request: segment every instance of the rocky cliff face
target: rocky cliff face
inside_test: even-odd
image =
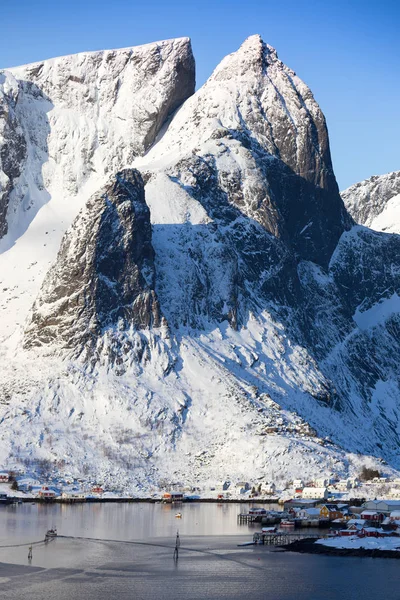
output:
[[[396,171],[385,175],[378,176],[374,176],[362,182],[356,184],[343,191],[341,195],[348,210],[356,222],[369,227],[378,231],[385,231],[389,233],[400,233],[400,171]]]
[[[31,321],[25,330],[25,347],[54,344],[72,351],[74,355],[80,355],[83,349],[92,354],[106,330],[160,328],[161,320],[160,311],[155,292],[154,252],[151,243],[151,228],[149,211],[144,198],[144,187],[140,173],[134,170],[126,170],[117,173],[106,187],[90,199],[63,238],[55,265],[49,271],[33,307]]]
[[[90,180],[96,179],[92,192],[102,179],[116,172],[123,166],[131,164],[134,157],[142,154],[149,148],[167,117],[195,90],[194,62],[189,39],[183,38],[132,48],[80,54],[58,58],[12,69],[13,76],[18,81],[13,110],[25,133],[29,156],[23,175],[16,184],[14,210],[19,223],[22,219],[21,210],[35,212],[49,197],[40,200],[35,196],[45,188],[50,194],[73,198],[79,195],[85,185],[90,189]],[[19,145],[17,138],[13,136],[13,146]],[[10,74],[0,76],[11,78]],[[2,229],[6,227],[3,218]]]
[[[251,36],[237,52],[225,58],[204,86],[181,109],[149,159],[164,160],[165,168],[170,163],[169,177],[186,188],[190,186],[198,197],[207,197],[210,179],[214,177],[220,195],[226,198],[226,218],[232,221],[240,213],[254,220],[275,237],[282,240],[301,258],[326,265],[343,231],[352,224],[341,201],[332,168],[327,130],[324,117],[309,88],[288,68],[278,58],[275,50],[262,42],[259,36]],[[210,209],[215,204],[210,197]]]
[[[113,132],[88,160],[85,118],[75,141],[68,115],[92,110],[74,92],[62,100],[50,66],[21,69],[34,83],[20,85],[24,91],[41,88],[39,102],[66,102],[55,121],[35,121],[38,140],[49,125],[53,145],[66,134],[67,146],[59,148],[58,162],[66,167],[67,178],[55,194],[57,169],[46,159],[49,199],[7,256],[2,323],[22,321],[9,332],[4,324],[3,363],[13,367],[0,373],[0,388],[4,402],[2,417],[30,443],[22,449],[5,428],[1,440],[4,455],[24,455],[67,456],[71,465],[82,464],[106,480],[118,464],[119,481],[129,489],[134,465],[136,490],[166,478],[196,484],[200,481],[270,476],[274,470],[282,477],[354,472],[363,460],[354,453],[372,454],[400,467],[399,343],[400,237],[355,226],[340,197],[332,169],[325,120],[309,89],[258,36],[252,36],[233,54],[224,59],[205,85],[181,105],[160,139],[141,157],[161,121],[161,104],[170,108],[192,91],[191,64],[188,42],[180,39],[132,51],[142,65],[154,65],[156,82],[166,67],[171,90],[155,95],[147,121],[136,115],[129,125],[136,134],[126,137],[116,115]],[[125,52],[92,58],[66,57],[59,63],[76,69],[83,60],[85,79],[103,86],[100,74],[111,65],[104,84],[109,91],[127,57]],[[135,60],[127,60],[133,70],[124,80],[130,97],[145,102],[146,96],[135,82]],[[117,108],[120,94],[93,99],[93,111],[100,115],[111,99]],[[63,209],[62,189],[73,195],[76,183],[79,200],[69,212]],[[134,169],[117,169],[104,188],[102,179],[120,161],[132,162]],[[79,85],[58,66],[54,73],[63,73],[63,86]],[[50,425],[60,433],[57,440],[42,433]],[[142,80],[155,86],[151,67]],[[76,165],[91,168],[88,181]],[[155,47],[167,55],[160,62]],[[98,191],[85,197],[97,181]],[[73,215],[73,224],[58,243]],[[176,85],[186,91],[175,96]]]
[[[0,238],[4,236],[7,232],[7,213],[9,201],[9,196],[14,186],[14,183],[21,173],[26,157],[26,143],[22,128],[18,120],[16,113],[16,105],[18,101],[19,89],[19,84],[10,73],[4,74],[0,74]]]

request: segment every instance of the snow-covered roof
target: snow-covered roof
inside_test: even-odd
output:
[[[306,512],[310,515],[320,515],[320,510],[316,508],[311,507],[309,508],[300,509]]]

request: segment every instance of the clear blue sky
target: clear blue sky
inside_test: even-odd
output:
[[[247,36],[257,33],[277,49],[279,55],[311,88],[326,116],[330,135],[332,156],[340,189],[372,175],[400,169],[399,143],[400,139],[400,38],[398,31],[400,20],[400,0],[363,1],[359,0],[274,0],[213,0],[163,0],[110,0],[106,2],[90,0],[52,0],[0,0],[1,33],[0,38],[0,69],[16,65],[80,51],[130,46],[173,37],[190,36],[192,40],[197,66],[197,84],[203,83],[223,56],[235,50]]]

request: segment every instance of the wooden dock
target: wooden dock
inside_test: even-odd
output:
[[[270,516],[267,514],[256,514],[240,513],[237,517],[238,523],[242,524],[261,523],[267,525],[276,525],[281,521],[281,517]]]
[[[327,535],[296,533],[276,532],[268,533],[258,532],[253,534],[253,541],[255,544],[268,545],[275,545],[280,546],[287,545],[295,541],[306,539],[318,539],[328,537]]]
[[[240,524],[253,523],[261,523],[263,517],[267,516],[265,515],[255,514],[241,513],[237,516],[238,521]]]

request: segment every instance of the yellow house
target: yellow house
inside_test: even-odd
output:
[[[332,520],[343,518],[343,514],[338,508],[336,505],[324,505],[320,507],[320,517],[325,519]]]

